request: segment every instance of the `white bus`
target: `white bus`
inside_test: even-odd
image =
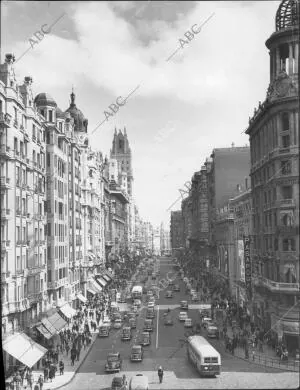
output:
[[[211,376],[220,375],[221,371],[221,357],[219,353],[204,337],[195,335],[188,337],[187,351],[188,359],[194,364],[198,371],[201,376]]]
[[[142,299],[142,294],[143,290],[142,286],[137,285],[132,288],[132,294],[131,292],[132,298],[132,300],[137,299],[143,300]]]

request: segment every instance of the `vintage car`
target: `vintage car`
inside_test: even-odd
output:
[[[147,319],[151,319],[155,318],[155,312],[154,307],[148,307],[146,313],[146,317]]]
[[[129,384],[129,390],[149,390],[149,381],[147,376],[143,374],[137,374],[131,378]]]
[[[178,292],[180,292],[180,287],[178,284],[174,285],[173,290],[173,291]]]
[[[114,329],[120,329],[122,326],[122,320],[123,319],[119,318],[115,320],[114,324],[113,328],[114,326]]]
[[[193,324],[192,326],[192,319],[190,318],[186,318],[184,323],[184,327],[191,328],[192,328]]]
[[[140,299],[134,299],[133,304],[133,306],[137,306],[139,308],[140,307],[142,303]]]
[[[135,361],[142,361],[143,359],[143,349],[141,345],[133,345],[131,349],[131,353],[130,360],[134,362]]]
[[[106,325],[102,325],[99,327],[98,336],[99,337],[109,337],[109,335],[110,327]]]
[[[165,317],[164,322],[164,324],[168,326],[173,325],[173,321],[171,317],[170,316],[166,316],[168,317]]]
[[[112,352],[107,355],[107,362],[105,365],[105,371],[108,372],[118,372],[121,370],[122,366],[122,360],[119,352]]]
[[[153,320],[151,319],[145,319],[144,324],[143,330],[146,331],[152,332],[153,330]]]
[[[122,319],[122,316],[120,312],[115,312],[111,314],[111,317],[112,321],[116,321],[118,319]]]
[[[135,318],[130,318],[129,321],[129,325],[131,329],[135,329],[137,324],[137,322]]]
[[[126,379],[126,377],[122,376],[124,377],[119,376],[113,378],[110,390],[127,390]]]
[[[127,326],[122,329],[121,341],[122,340],[131,340],[132,336],[132,334],[131,327]]]
[[[179,315],[179,321],[185,321],[185,320],[187,317],[187,313],[185,312],[180,312]]]
[[[173,296],[173,295],[172,291],[168,290],[169,291],[166,291],[165,297],[168,298],[172,298]]]
[[[140,337],[140,341],[139,344],[143,346],[147,346],[151,344],[151,337],[149,332],[142,332]]]
[[[194,293],[191,298],[193,302],[195,302],[199,301],[199,298],[197,293]]]
[[[206,328],[210,325],[212,325],[212,319],[209,317],[204,317],[202,321],[202,325],[205,329]]]
[[[136,319],[136,312],[131,311],[131,312],[128,313],[128,317],[129,319],[132,318]]]
[[[219,336],[219,330],[217,326],[213,325],[208,325],[207,328],[207,336],[210,338],[217,338],[218,340]]]
[[[180,308],[186,310],[188,310],[188,302],[186,301],[181,301],[180,304]]]

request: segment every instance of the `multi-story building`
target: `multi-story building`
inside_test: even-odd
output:
[[[244,243],[247,238],[250,242],[250,254],[252,245],[251,243],[253,234],[252,229],[252,215],[253,211],[252,204],[252,197],[250,184],[248,178],[243,185],[238,185],[237,189],[237,193],[230,201],[230,206],[234,215],[234,240],[235,248],[234,269],[232,291],[232,295],[236,297],[238,305],[248,310],[248,314],[252,316],[251,309],[252,298],[247,295],[245,280],[245,250],[246,249]]]
[[[177,211],[171,211],[170,233],[171,247],[172,253],[174,256],[179,249],[184,247],[183,234],[183,222],[181,209]]]
[[[181,207],[183,223],[183,239],[184,247],[187,249],[191,248],[190,247],[190,240],[192,236],[192,204],[191,193],[189,193],[188,197],[182,200]]]
[[[36,109],[31,87],[32,81],[31,77],[26,77],[22,86],[17,85],[14,70],[14,57],[11,53],[5,56],[5,63],[0,65],[0,161],[1,177],[0,181],[1,191],[1,286],[2,308],[2,334],[4,338],[8,332],[24,329],[37,319],[38,315],[47,307],[47,285],[46,262],[45,225],[45,134],[43,124],[44,119]]]
[[[298,70],[299,58],[299,1],[281,1],[276,15],[275,24],[276,30],[266,42],[270,57],[270,82],[265,101],[257,107],[246,131],[250,138],[251,158],[251,182],[254,214],[253,225],[253,245],[252,260],[253,270],[258,274],[253,276],[253,282],[255,298],[254,312],[256,322],[268,329],[273,329],[280,340],[284,337],[289,349],[299,348],[299,304],[299,236],[299,74]]]
[[[143,222],[142,233],[143,240],[145,243],[145,249],[149,254],[153,249],[153,227],[150,222]]]
[[[250,166],[250,149],[248,146],[242,147],[234,147],[233,143],[231,148],[220,148],[214,149],[210,157],[205,164],[207,170],[208,206],[209,232],[209,241],[210,263],[216,265],[217,255],[215,231],[216,210],[226,205],[236,189],[237,184],[244,181],[245,177],[249,176]]]
[[[162,223],[161,222],[160,233],[160,246],[162,255],[164,255],[169,254],[171,250],[170,233],[169,231],[164,228],[164,224]]]

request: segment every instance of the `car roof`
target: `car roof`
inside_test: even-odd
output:
[[[188,302],[184,300],[182,301],[180,302],[182,303],[186,303]]]
[[[145,335],[150,336],[150,333],[145,331],[141,333],[143,334],[141,335]]]
[[[121,354],[118,352],[109,352],[107,356],[118,356]]]
[[[132,349],[141,349],[143,348],[139,345],[134,345],[133,344]]]
[[[123,327],[123,330],[130,330],[131,328],[127,326]]]
[[[185,312],[180,312],[180,315],[184,315],[182,314],[187,315],[187,313]]]

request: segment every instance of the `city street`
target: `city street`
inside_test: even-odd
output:
[[[131,363],[130,358],[130,349],[134,342],[134,338],[129,342],[121,341],[121,330],[112,330],[109,338],[97,338],[85,361],[71,383],[63,388],[64,390],[83,389],[105,389],[110,387],[112,379],[115,375],[125,374],[128,379],[137,372],[142,372],[148,376],[151,389],[161,388],[168,389],[180,388],[184,389],[209,388],[278,388],[297,387],[299,383],[298,373],[291,373],[252,364],[225,353],[222,341],[211,339],[211,344],[220,352],[222,360],[222,373],[218,378],[201,379],[196,370],[188,361],[186,357],[186,349],[179,339],[184,339],[186,330],[183,324],[177,318],[180,311],[178,307],[181,300],[187,300],[191,305],[188,311],[188,315],[194,322],[198,320],[198,306],[190,302],[189,296],[185,295],[185,288],[183,282],[177,278],[175,282],[180,285],[180,292],[174,292],[173,298],[165,298],[165,290],[160,291],[160,297],[157,301],[156,317],[154,321],[155,328],[151,335],[151,345],[144,348],[144,360],[139,363]],[[123,362],[121,374],[105,374],[104,369],[107,354],[112,351],[120,352]],[[170,258],[162,258],[160,262],[160,280],[164,277],[168,271],[172,270],[172,263]],[[172,315],[174,322],[174,326],[164,326],[163,313],[169,306],[172,310]],[[143,308],[138,316],[137,329],[133,331],[134,336],[141,332],[147,309]],[[163,367],[165,375],[163,384],[158,383],[157,371],[159,364]],[[122,304],[123,308],[127,305]]]

